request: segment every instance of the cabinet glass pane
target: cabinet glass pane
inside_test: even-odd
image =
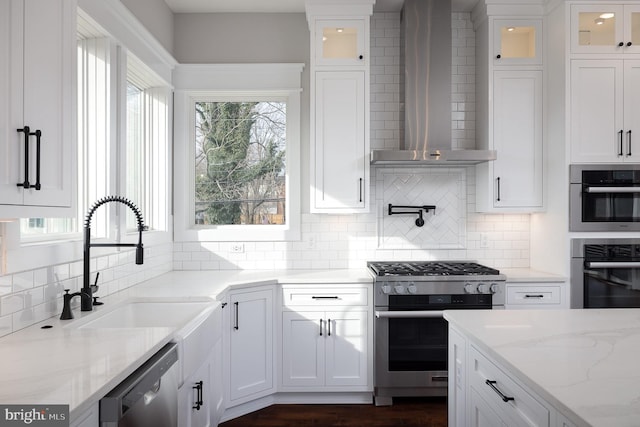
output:
[[[632,13],[631,14],[631,40],[634,45],[636,45],[640,44],[640,12],[634,12]]]
[[[536,56],[535,27],[529,26],[507,26],[501,28],[501,44],[500,53],[502,58],[533,58]]]
[[[323,41],[322,58],[356,58],[358,54],[358,42],[357,44],[358,33],[357,28],[341,27],[323,27]]]
[[[616,16],[614,12],[601,11],[603,12],[579,12],[579,45],[584,46],[594,45],[595,46],[612,46],[616,44],[615,35]]]

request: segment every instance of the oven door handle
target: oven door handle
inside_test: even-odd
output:
[[[593,269],[600,268],[640,268],[640,262],[598,262],[586,261],[584,265],[588,268],[595,268]]]
[[[442,318],[444,311],[442,310],[415,310],[411,311],[375,311],[375,317],[380,319],[381,318]]]
[[[590,193],[640,193],[640,187],[586,187],[585,192]]]

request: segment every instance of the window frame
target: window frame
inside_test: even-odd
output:
[[[190,65],[178,66],[174,75],[175,90],[174,107],[174,187],[182,191],[174,191],[174,242],[197,241],[295,241],[300,239],[301,210],[300,183],[301,174],[300,165],[300,110],[300,77],[304,64],[213,64],[209,65]],[[274,100],[286,102],[287,115],[286,132],[286,167],[285,180],[287,200],[285,206],[286,225],[263,225],[259,224],[202,226],[195,224],[195,102],[210,101]]]

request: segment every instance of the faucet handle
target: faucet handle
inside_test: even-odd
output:
[[[100,272],[97,272],[96,275],[95,280],[93,285],[90,285],[90,286],[92,293],[92,294],[97,292],[99,289],[98,285],[97,285],[100,274]]]

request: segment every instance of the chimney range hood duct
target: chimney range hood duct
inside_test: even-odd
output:
[[[471,165],[496,159],[496,152],[492,150],[452,150],[451,125],[451,77],[452,55],[451,2],[447,0],[405,0],[401,18],[400,87],[400,115],[404,117],[404,129],[401,129],[400,150],[371,150],[371,165],[411,166],[426,165],[431,166],[442,166]]]

